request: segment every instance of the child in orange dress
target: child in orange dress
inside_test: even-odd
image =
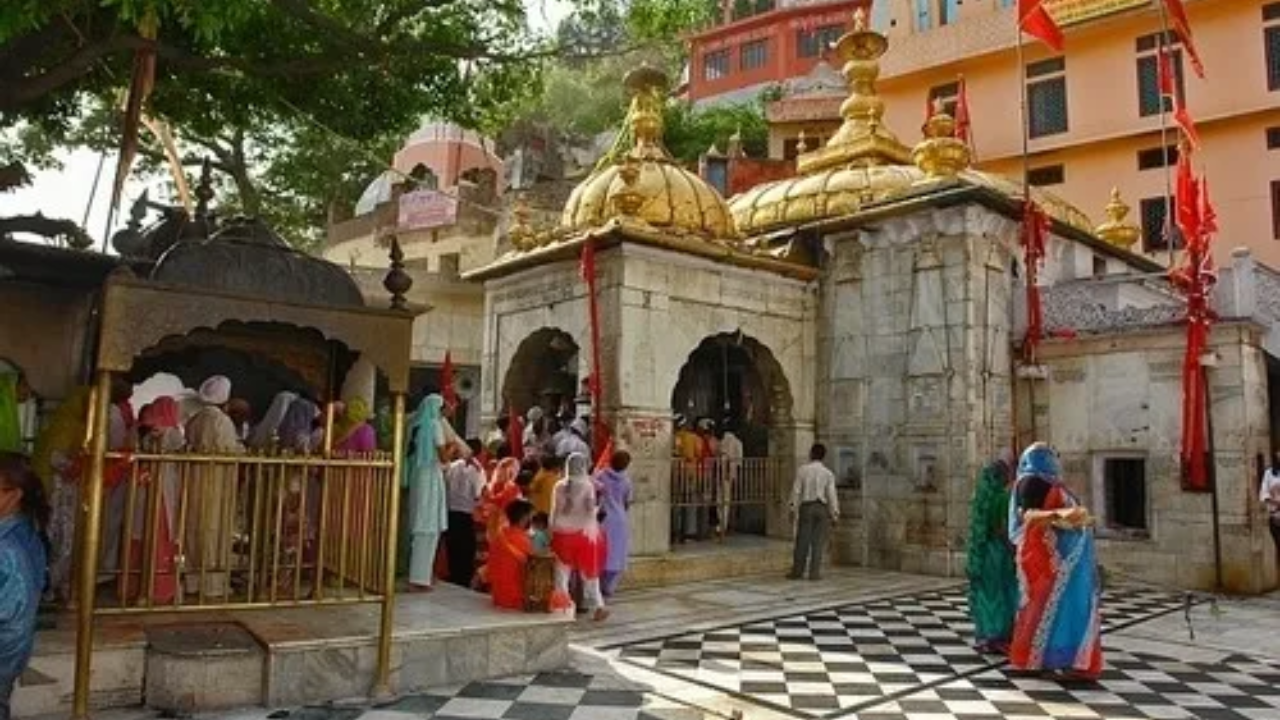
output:
[[[533,549],[529,528],[533,512],[532,504],[522,499],[516,499],[508,504],[505,511],[507,522],[498,532],[490,548],[488,571],[491,593],[495,607],[522,611],[525,607],[524,580],[527,560]]]

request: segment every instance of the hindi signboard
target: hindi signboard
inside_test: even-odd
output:
[[[454,224],[457,218],[457,198],[436,190],[427,189],[406,193],[400,197],[398,211],[398,228],[402,230],[414,230],[429,229],[448,226]]]
[[[1054,19],[1059,25],[1064,26],[1076,24],[1119,12],[1148,5],[1150,5],[1150,0],[1045,0],[1044,5]]]

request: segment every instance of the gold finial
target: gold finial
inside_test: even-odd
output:
[[[633,93],[624,132],[634,138],[634,146],[627,155],[640,159],[670,160],[670,156],[662,144],[664,127],[663,108],[668,79],[664,73],[646,64],[628,73],[624,79],[624,85]]]
[[[876,83],[881,70],[879,61],[888,49],[888,40],[884,35],[869,28],[865,10],[860,6],[854,12],[852,29],[835,43],[834,54],[842,63],[841,72],[848,83],[850,94],[840,107],[843,124],[823,149],[819,149],[798,160],[798,172],[808,174],[840,166],[866,166],[886,164],[907,164],[912,153],[883,123],[885,103],[878,94]]]
[[[1122,199],[1118,188],[1113,187],[1110,194],[1110,198],[1104,210],[1107,220],[1095,228],[1095,234],[1107,243],[1127,250],[1136,243],[1140,235],[1140,230],[1134,223],[1125,222],[1131,208]]]
[[[933,113],[923,128],[925,137],[912,151],[912,162],[926,174],[926,180],[934,180],[942,178],[953,177],[969,165],[971,158],[970,150],[964,142],[954,137],[955,133],[955,121],[943,108],[942,104],[936,98],[932,104]]]

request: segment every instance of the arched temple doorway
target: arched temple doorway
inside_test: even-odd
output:
[[[574,404],[578,391],[578,345],[570,334],[557,328],[545,327],[533,332],[519,344],[503,379],[501,394],[502,410],[513,409],[522,414],[536,405],[549,414],[561,414],[574,411]]]
[[[783,369],[767,346],[740,331],[706,337],[689,356],[681,370],[672,393],[672,412],[684,425],[676,431],[672,470],[673,540],[684,541],[722,531],[764,535],[768,530],[768,505],[777,501],[779,474],[793,465],[794,441],[791,431],[792,397]],[[741,441],[744,459],[739,463],[725,455],[724,436],[728,431]],[[696,464],[690,461],[696,453],[702,456]]]

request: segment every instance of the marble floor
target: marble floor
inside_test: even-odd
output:
[[[1104,606],[1106,671],[1097,683],[1075,684],[1011,675],[999,659],[973,653],[961,582],[847,568],[814,583],[765,576],[632,592],[614,602],[614,616],[603,625],[580,620],[574,627],[571,669],[435,689],[380,705],[366,704],[250,711],[211,716],[207,720],[386,720],[478,718],[536,720],[770,720],[790,719],[909,720],[1066,720],[1070,718],[1118,720],[1280,720],[1280,598],[1217,601],[1137,586],[1112,589]],[[96,715],[101,720],[141,720],[155,715],[125,712]]]

